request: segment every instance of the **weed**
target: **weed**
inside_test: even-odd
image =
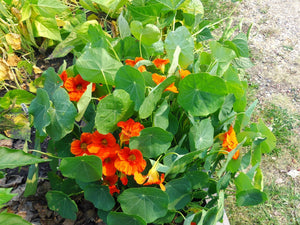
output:
[[[295,135],[294,129],[295,129],[300,126],[299,119],[300,121],[300,116],[296,114],[293,115],[288,113],[287,109],[282,108],[273,104],[269,105],[267,105],[262,109],[260,110],[260,114],[264,119],[267,124],[271,127],[272,127],[272,131],[278,140],[277,145],[273,152],[274,153],[278,155],[278,154],[281,150],[283,147],[289,150],[293,153],[296,153],[297,149],[296,143],[292,143],[292,136]]]

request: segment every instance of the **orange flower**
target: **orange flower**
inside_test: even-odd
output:
[[[81,76],[79,74],[75,77],[71,77],[67,78],[65,82],[64,81],[64,86],[69,93],[70,100],[78,102],[81,97],[86,90],[88,85],[90,84],[90,82],[83,80]],[[95,89],[95,84],[93,84],[92,89],[93,92]]]
[[[197,225],[196,222],[191,222],[191,224],[189,225]]]
[[[125,64],[128,65],[132,66],[133,68],[136,64],[136,63],[142,60],[144,60],[144,58],[140,57],[136,57],[135,60],[127,59],[125,60]],[[137,69],[141,72],[142,72],[146,71],[146,67],[143,65],[141,66]]]
[[[237,147],[238,143],[236,136],[236,134],[232,126],[230,126],[229,130],[223,134],[219,136],[220,140],[223,141],[222,146],[222,150],[227,150],[225,151],[230,152]],[[239,150],[237,150],[235,154],[234,154],[232,158],[235,160],[238,159],[239,155]]]
[[[188,70],[186,70],[180,69],[179,72],[180,75],[182,79],[183,79],[190,74],[192,73]]]
[[[167,78],[164,76],[162,76],[155,73],[153,73],[152,76],[152,80],[157,84],[159,84],[165,80]],[[165,91],[170,91],[176,93],[178,93],[178,91],[175,85],[174,84],[173,82],[170,86],[165,89]]]
[[[111,186],[115,184],[116,184],[116,183],[118,180],[118,176],[115,174],[111,176],[103,176],[103,184],[105,184],[109,186]]]
[[[116,152],[114,151],[118,150],[118,145],[117,145],[115,137],[110,133],[106,134],[107,135],[101,134],[97,131],[96,131],[92,134],[93,142],[90,146],[89,144],[88,148],[89,152],[97,154],[99,154],[100,159],[101,158],[105,158],[107,153],[106,151],[99,151],[108,148],[115,149],[112,151]]]
[[[116,158],[117,160],[117,155],[115,151],[108,151],[108,153],[106,153],[106,157],[104,158],[102,158],[100,157],[102,161],[102,173],[106,176],[112,176],[116,173],[116,169],[114,165]]]
[[[115,164],[116,169],[123,173],[127,175],[133,175],[137,172],[139,173],[141,172],[145,169],[146,165],[146,161],[143,159],[143,155],[142,154],[139,150],[135,149],[130,150],[128,147],[123,147],[125,148],[121,150],[118,152],[118,156],[120,156],[116,159]]]
[[[75,155],[76,156],[88,155],[92,154],[88,151],[88,147],[92,142],[92,134],[88,133],[82,133],[81,136],[80,140],[74,140],[71,144],[71,153]]]
[[[115,185],[118,180],[118,176],[114,174],[115,175],[109,176],[103,176],[103,183],[104,185],[108,185],[109,187],[110,194],[113,195],[113,193],[120,193],[120,191],[117,187],[116,185]]]
[[[126,122],[122,121],[118,122],[117,125],[117,126],[122,128],[122,130],[120,134],[119,134],[121,142],[121,145],[120,143],[121,147],[123,143],[128,144],[131,137],[138,136],[140,135],[140,131],[145,128],[144,127],[141,123],[137,122],[130,118]]]
[[[147,175],[145,176],[144,176],[140,173],[136,173],[134,174],[134,178],[138,184],[149,185],[156,184],[160,185],[161,190],[165,191],[166,189],[164,185],[163,185],[165,174],[161,174],[161,177],[159,177],[159,174],[157,170],[158,162],[159,161],[158,159],[150,170],[149,170]],[[147,180],[147,181],[145,184],[144,182]]]
[[[118,193],[119,195],[120,191],[116,186],[117,185],[111,185],[113,186],[109,186],[109,190],[111,195],[113,195],[113,193]]]
[[[126,186],[128,182],[128,179],[126,174],[122,173],[121,172],[120,179],[121,181],[124,186]]]
[[[152,61],[156,67],[162,71],[162,73],[164,73],[165,65],[169,63],[170,63],[169,59],[162,59],[158,58]]]
[[[64,87],[64,84],[68,77],[67,76],[67,72],[64,70],[59,76],[63,82],[63,85],[60,87]]]

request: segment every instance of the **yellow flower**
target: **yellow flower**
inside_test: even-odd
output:
[[[158,159],[150,170],[149,170],[147,175],[145,176],[144,176],[140,173],[135,173],[134,176],[135,181],[139,184],[148,185],[157,184],[160,186],[161,190],[165,191],[166,189],[164,185],[163,185],[165,174],[161,174],[160,178],[157,169],[158,163],[159,159]],[[145,183],[146,179],[148,181]]]

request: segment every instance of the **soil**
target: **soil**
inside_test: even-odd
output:
[[[300,47],[299,43],[300,29],[300,0],[245,0],[239,5],[237,19],[243,18],[244,30],[253,24],[249,41],[249,45],[255,66],[247,71],[250,77],[250,85],[258,87],[255,97],[258,99],[262,108],[267,105],[274,104],[288,110],[289,113],[296,114],[300,114],[300,55]],[[21,169],[7,170],[7,174],[6,178],[0,180],[0,187],[14,187],[12,192],[18,194],[9,203],[6,208],[10,212],[17,214],[33,224],[41,224],[45,225],[60,224],[68,225],[75,224],[95,224],[99,225],[103,224],[97,215],[96,210],[90,202],[83,200],[79,197],[75,199],[79,209],[77,222],[61,218],[58,214],[48,209],[45,198],[45,194],[50,188],[49,182],[45,179],[48,171],[48,164],[40,164],[40,178],[37,192],[34,196],[26,198],[22,195],[24,191],[28,167],[22,167]],[[37,66],[44,70],[51,66],[57,70],[65,58],[70,66],[72,62],[72,56],[69,55],[63,59],[45,60],[45,56],[38,56]],[[0,143],[0,145],[21,149],[24,143],[18,140],[12,142]],[[300,127],[295,127],[294,129],[296,136],[292,141],[296,142],[296,146],[300,146]],[[300,168],[300,162],[296,162],[289,166],[287,170]],[[280,173],[281,169],[275,166],[270,173],[276,171]]]

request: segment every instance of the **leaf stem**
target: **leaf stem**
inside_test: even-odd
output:
[[[55,156],[53,154],[40,151],[40,150],[31,149],[28,151],[32,151],[33,152],[38,153],[49,156],[50,157],[54,158],[63,159],[61,157]]]

